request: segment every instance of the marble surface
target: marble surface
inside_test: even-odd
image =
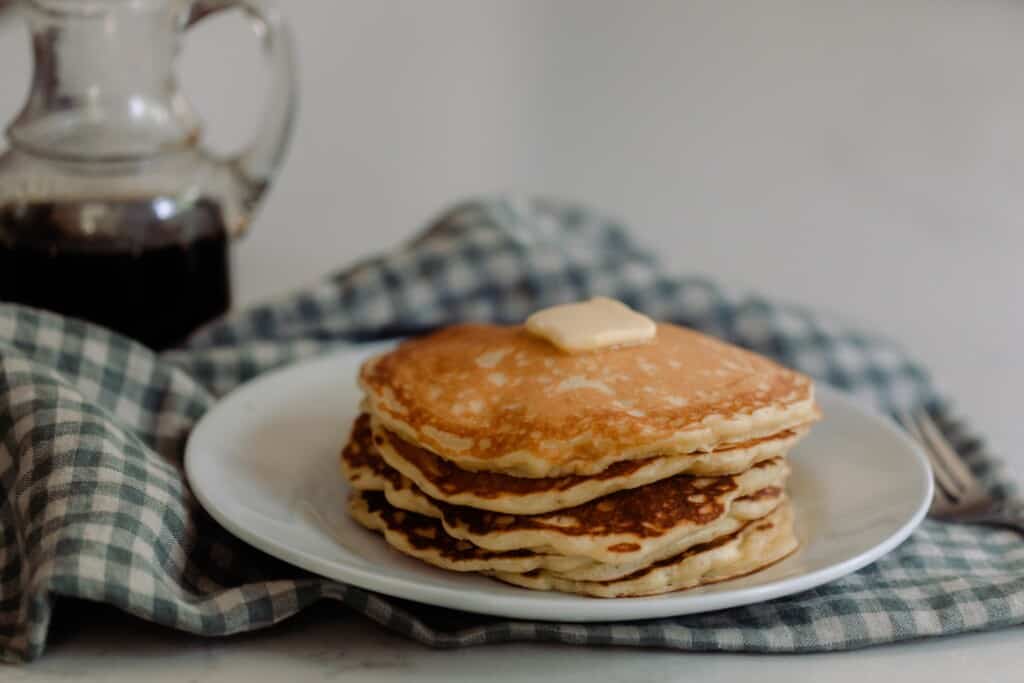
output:
[[[685,653],[623,648],[583,648],[563,645],[513,644],[452,650],[432,650],[383,632],[371,623],[328,604],[270,630],[215,640],[196,638],[138,622],[107,609],[80,603],[62,613],[62,624],[46,657],[25,668],[0,668],[0,679],[6,683],[54,683],[67,680],[83,683],[253,683],[344,681],[452,681],[557,681],[588,683],[699,681],[706,682],[748,680],[753,672],[760,683],[786,683],[816,679],[837,683],[898,680],[903,683],[967,680],[978,683],[1019,680],[1021,630],[964,636],[836,654],[765,656]]]

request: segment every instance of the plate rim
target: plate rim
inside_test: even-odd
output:
[[[509,618],[537,621],[577,623],[662,618],[700,613],[763,602],[817,587],[846,576],[876,561],[903,543],[925,518],[934,494],[934,484],[930,465],[923,449],[886,417],[838,389],[822,383],[816,384],[816,392],[844,404],[902,442],[913,455],[925,482],[925,492],[911,516],[887,538],[851,558],[805,573],[778,579],[765,584],[699,594],[682,591],[651,596],[610,599],[524,590],[522,596],[482,596],[476,591],[464,591],[454,587],[415,583],[406,578],[379,573],[350,564],[343,564],[287,545],[253,530],[236,520],[218,505],[202,481],[200,458],[204,455],[197,444],[229,402],[244,401],[246,396],[293,373],[310,370],[312,366],[336,364],[344,355],[364,358],[393,346],[395,341],[348,346],[272,370],[238,386],[220,398],[198,421],[189,435],[185,448],[184,469],[188,486],[204,510],[219,524],[242,541],[278,559],[328,579],[392,597],[445,608]]]

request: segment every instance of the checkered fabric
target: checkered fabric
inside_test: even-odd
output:
[[[100,328],[27,308],[0,304],[0,648],[7,661],[29,660],[43,653],[55,599],[63,595],[108,603],[144,619],[193,633],[214,636],[267,627],[322,599],[333,599],[390,629],[432,646],[453,647],[517,640],[755,652],[816,652],[1008,626],[1024,622],[1024,544],[1014,532],[928,522],[893,554],[845,579],[784,599],[707,614],[629,623],[574,624],[510,621],[429,608],[324,580],[268,557],[229,535],[206,515],[188,489],[182,472],[182,453],[189,430],[219,395],[265,370],[359,341],[412,334],[461,320],[519,321],[535,308],[596,295],[614,296],[653,316],[692,326],[775,358],[856,395],[879,410],[926,404],[964,457],[998,497],[1013,495],[997,466],[933,390],[926,372],[892,343],[755,294],[729,291],[707,279],[668,272],[615,223],[582,208],[551,201],[498,200],[467,202],[444,214],[410,244],[355,266],[307,290],[219,322],[195,336],[187,348],[160,355]]]

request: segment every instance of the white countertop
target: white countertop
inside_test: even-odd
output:
[[[222,639],[201,639],[142,623],[104,608],[83,605],[76,618],[68,614],[47,655],[29,667],[0,669],[0,679],[7,683],[35,683],[70,680],[80,683],[255,683],[342,681],[530,681],[598,683],[676,681],[725,681],[756,680],[760,683],[824,680],[833,683],[895,680],[895,671],[901,683],[937,683],[960,680],[978,683],[1020,680],[1022,634],[1017,630],[955,637],[834,654],[761,656],[729,654],[696,654],[625,648],[583,648],[564,645],[512,644],[449,650],[432,650],[384,632],[369,622],[330,605],[318,606],[306,614],[270,630]]]

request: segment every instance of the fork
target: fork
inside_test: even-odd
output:
[[[1009,500],[996,500],[990,495],[949,442],[929,414],[922,409],[914,411],[902,411],[896,414],[899,421],[914,439],[923,446],[931,464],[935,483],[935,493],[929,512],[931,517],[945,521],[1008,527],[1024,533],[1024,504]]]

